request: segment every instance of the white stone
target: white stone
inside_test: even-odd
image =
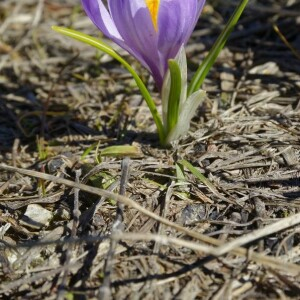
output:
[[[25,213],[22,218],[20,222],[25,226],[35,229],[40,229],[48,224],[51,219],[53,215],[52,212],[49,211],[41,206],[37,204],[29,204],[27,208]]]

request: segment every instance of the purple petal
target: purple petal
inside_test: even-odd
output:
[[[187,0],[183,1],[179,0],[165,0],[161,1],[158,19],[158,44],[159,50],[162,56],[162,59],[165,63],[165,68],[167,68],[167,60],[176,56],[182,44],[185,44],[189,38],[196,24],[202,9],[204,5],[205,1],[201,0]]]
[[[163,80],[168,67],[168,59],[173,58],[176,56],[181,46],[186,43],[194,28],[206,0],[160,0],[159,4],[157,26],[157,32],[154,26],[149,10],[146,4],[146,0],[108,0],[108,5],[109,9],[107,9],[101,0],[82,0],[82,4],[87,14],[94,23],[104,34],[130,53],[140,61],[145,67],[149,69],[158,87],[161,88]]]
[[[112,39],[121,39],[121,37],[116,26],[115,25],[108,11],[101,0],[82,0],[82,5],[87,15],[100,30],[103,34]]]
[[[109,4],[111,15],[119,32],[127,46],[129,47],[129,52],[137,58],[146,67],[150,70],[157,84],[161,86],[162,82],[162,78],[164,71],[161,67],[157,44],[158,44],[157,33],[154,28],[150,13],[146,5],[145,0],[110,0]]]

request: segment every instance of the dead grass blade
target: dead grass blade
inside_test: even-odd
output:
[[[129,198],[124,196],[118,195],[108,191],[68,180],[43,173],[9,166],[0,163],[0,169],[12,172],[17,172],[21,174],[30,176],[50,181],[61,184],[87,192],[100,196],[111,198],[128,206],[137,210],[163,224],[171,227],[181,232],[202,242],[222,247],[220,244],[223,242],[196,232],[190,230],[159,216],[143,207]],[[225,248],[222,251],[218,250],[223,248],[215,248],[210,246],[197,244],[197,249],[202,251],[208,255],[218,256],[230,251],[237,255],[247,257],[247,258],[260,263],[265,266],[295,274],[300,274],[300,266],[298,265],[282,261],[277,258],[268,257],[264,255],[252,252],[250,256],[248,250],[240,247],[236,248],[235,244],[231,245],[229,249]],[[248,243],[249,239],[243,242]]]

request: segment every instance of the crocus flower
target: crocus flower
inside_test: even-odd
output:
[[[174,58],[180,50],[181,46],[185,44],[190,36],[195,26],[206,0],[107,0],[108,3],[107,8],[102,0],[82,0],[82,4],[88,16],[93,22],[102,32],[106,36],[131,54],[143,64],[151,73],[159,89],[161,89],[164,77],[168,69],[168,60]]]

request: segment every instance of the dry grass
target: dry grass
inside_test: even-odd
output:
[[[7,0],[0,2],[0,277],[0,298],[7,299],[263,299],[299,299],[300,247],[300,178],[300,115],[299,12],[297,1],[252,1],[204,85],[210,97],[196,114],[189,135],[172,149],[159,148],[153,121],[131,77],[114,61],[105,55],[51,31],[50,25],[63,25],[95,35],[99,34],[82,12],[78,1]],[[187,48],[189,66],[192,72],[213,42],[233,8],[233,1],[222,2],[210,0]],[[52,215],[45,226],[29,226],[23,216],[32,204],[40,205]],[[135,145],[139,154],[125,158],[118,156],[99,157],[100,151],[110,145]],[[153,82],[136,61],[129,59],[153,91]],[[197,171],[185,167],[181,160],[189,161]]]

